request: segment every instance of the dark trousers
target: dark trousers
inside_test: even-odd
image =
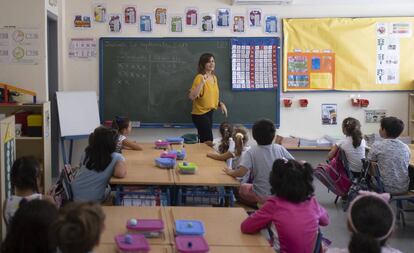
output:
[[[204,114],[200,115],[198,115],[192,114],[192,120],[197,129],[200,141],[202,143],[206,141],[213,141],[212,125],[213,123],[213,114],[214,110],[212,110]]]

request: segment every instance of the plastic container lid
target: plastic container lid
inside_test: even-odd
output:
[[[155,145],[158,146],[167,146],[171,144],[167,141],[161,140],[157,140],[156,142],[155,140]]]
[[[175,159],[167,158],[156,158],[155,161],[156,166],[163,168],[172,168],[174,167],[176,163]]]
[[[177,235],[204,235],[204,226],[202,222],[198,220],[176,220],[175,223],[175,227]]]
[[[168,158],[175,159],[177,158],[177,154],[173,152],[169,151],[170,152],[164,151],[166,152],[162,152],[160,155],[161,158]]]
[[[124,252],[134,252],[136,251],[147,252],[151,249],[144,235],[138,234],[126,234],[124,235],[118,235],[115,237],[115,241],[117,245],[118,249],[119,249]]]
[[[180,137],[168,137],[170,138],[166,138],[166,142],[167,141],[170,143],[182,143],[184,142],[184,138]]]
[[[159,219],[138,219],[135,221],[137,221],[136,225],[132,225],[128,220],[127,225],[127,229],[139,231],[161,231],[164,229],[164,225],[163,220]]]
[[[200,236],[177,236],[175,239],[176,243],[177,251],[181,253],[205,253],[209,251],[209,247],[204,237]]]

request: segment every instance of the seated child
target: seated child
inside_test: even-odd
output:
[[[380,194],[373,192],[359,191],[360,195],[353,200],[350,205],[348,211],[348,229],[351,231],[352,235],[347,249],[329,248],[327,253],[367,252],[388,253],[402,253],[398,250],[390,247],[386,245],[386,241],[390,237],[394,230],[395,216],[388,202],[391,196],[388,193]]]
[[[219,129],[220,137],[213,140],[213,142],[208,141],[203,143],[205,143],[214,148],[216,152],[220,153],[221,154],[227,152],[229,147],[229,139],[232,135],[233,131],[233,125],[227,122],[222,122],[219,127]]]
[[[338,147],[344,152],[347,160],[349,168],[354,177],[358,178],[361,172],[362,168],[362,159],[365,158],[365,141],[362,136],[360,122],[356,119],[349,117],[343,120],[342,125],[342,132],[346,135],[346,139],[341,141],[332,147],[331,151],[329,152],[328,157],[330,159],[334,157],[338,151]]]
[[[251,205],[259,204],[263,204],[271,194],[270,190],[269,177],[274,161],[281,158],[294,159],[293,157],[285,148],[278,144],[272,144],[276,131],[273,122],[267,119],[263,119],[254,123],[252,131],[253,133],[253,137],[256,141],[258,145],[251,148],[243,153],[240,163],[237,169],[233,170],[225,167],[224,172],[233,177],[242,177],[250,171],[252,179],[252,184],[241,184],[239,191],[239,198],[244,202]]]
[[[11,170],[10,181],[11,179],[12,194],[5,202],[3,206],[4,221],[9,224],[12,218],[22,202],[30,201],[36,199],[45,199],[51,202],[54,202],[50,196],[46,196],[39,193],[40,175],[40,164],[36,158],[31,156],[24,156],[17,159],[13,164]]]
[[[119,153],[115,152],[118,136],[116,132],[112,129],[101,126],[95,129],[93,133],[90,135],[89,142],[81,159],[81,165],[77,174],[71,183],[74,201],[86,201],[103,202],[109,197],[110,193],[109,181],[112,176],[122,178],[126,176],[127,171],[124,157]]]
[[[238,168],[242,154],[246,151],[250,149],[250,146],[248,146],[248,141],[249,139],[248,134],[248,130],[242,125],[235,125],[233,129],[233,134],[229,144],[229,148],[227,152],[221,154],[212,152],[207,154],[207,156],[213,159],[223,161],[228,161],[227,166],[233,170]],[[250,173],[246,173],[242,178],[240,178],[241,182],[247,182],[249,178]]]
[[[61,209],[57,220],[53,226],[52,230],[53,234],[56,238],[56,242],[59,250],[63,253],[85,253],[92,252],[93,248],[99,244],[101,233],[103,232],[104,228],[105,215],[100,205],[89,202],[78,203],[74,202],[68,204]]]
[[[385,192],[393,194],[404,193],[408,191],[409,181],[408,167],[411,155],[409,147],[401,141],[397,139],[404,129],[404,123],[399,119],[395,117],[386,117],[381,120],[379,132],[381,137],[384,138],[382,141],[374,142],[368,154],[368,159],[377,163],[382,181],[383,183]]]
[[[116,117],[116,118],[112,123],[112,128],[116,129],[118,132],[118,140],[116,150],[116,152],[121,153],[122,149],[138,150],[142,150],[143,148],[135,141],[128,140],[126,137],[130,134],[132,130],[132,126],[131,122],[128,118],[124,117]]]
[[[57,219],[58,213],[56,206],[49,201],[36,199],[28,202],[22,203],[20,207],[16,212],[11,222],[4,241],[2,243],[0,252],[5,253],[16,253],[20,252],[29,253],[56,253],[56,246],[53,241],[48,236],[53,222]]]
[[[294,160],[278,159],[274,163],[269,180],[271,184],[273,196],[268,199],[262,208],[257,211],[247,218],[241,225],[241,231],[244,233],[255,233],[266,227],[271,223],[275,228],[278,241],[275,241],[274,246],[278,252],[284,253],[295,252],[312,253],[316,242],[319,226],[326,226],[329,222],[329,218],[325,209],[321,207],[314,196],[313,175],[313,169],[309,163],[300,163]],[[280,243],[280,250],[276,247]]]

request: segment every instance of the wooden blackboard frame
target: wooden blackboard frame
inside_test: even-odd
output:
[[[170,37],[156,38],[116,37],[101,37],[99,40],[99,110],[102,123],[103,121],[105,92],[103,92],[104,88],[103,72],[104,62],[104,43],[107,41],[152,41],[156,42],[187,41],[189,42],[194,41],[203,41],[207,40],[214,41],[226,41],[230,44],[229,49],[231,51],[231,40],[236,37],[215,37],[207,38],[185,37]],[[280,127],[280,102],[281,80],[281,59],[280,38],[277,37],[277,47],[276,51],[277,61],[277,79],[278,85],[275,91],[275,102],[276,106],[275,111],[275,123],[276,127]],[[192,128],[195,126],[191,123],[180,123],[180,124],[160,122],[154,123],[149,123],[141,122],[140,127],[145,128]],[[257,39],[264,38],[268,39],[270,37],[237,37],[237,39]],[[251,123],[242,123],[247,127],[251,128],[253,124]],[[242,91],[234,90],[231,92],[246,92]],[[213,124],[215,128],[220,124]],[[231,74],[231,65],[228,67]],[[249,91],[253,93],[257,91]]]

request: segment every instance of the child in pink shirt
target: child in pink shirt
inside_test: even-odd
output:
[[[280,253],[294,252],[309,253],[313,252],[318,232],[319,226],[326,226],[329,222],[329,218],[325,209],[321,207],[313,195],[314,191],[313,180],[313,169],[309,163],[300,163],[294,160],[277,159],[273,165],[269,180],[271,185],[271,191],[274,195],[267,200],[263,207],[246,219],[241,225],[241,231],[244,233],[255,233],[273,223],[277,231],[277,235],[280,245]]]

